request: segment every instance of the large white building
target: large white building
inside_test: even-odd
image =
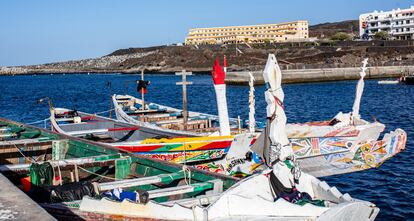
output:
[[[374,35],[378,32],[383,31],[388,33],[390,38],[396,40],[403,40],[414,39],[414,6],[411,6],[411,8],[405,9],[397,9],[390,11],[379,11],[381,12],[376,11],[369,13],[361,14],[359,17],[360,37],[364,39],[372,39]]]
[[[298,20],[300,21],[286,22],[287,23],[269,24],[254,25],[236,26],[216,27],[208,28],[198,28],[190,29],[189,33],[185,41],[185,45],[198,44],[205,44],[250,43],[278,42],[307,41],[309,37],[308,21],[304,20]]]

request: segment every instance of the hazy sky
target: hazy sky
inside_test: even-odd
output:
[[[402,0],[345,0],[341,1],[329,0],[291,0],[287,1],[269,0],[206,0],[202,1],[192,0],[139,0],[131,1],[115,0],[111,1],[103,0],[72,0],[68,1],[60,0],[34,0],[30,1],[16,0],[0,0],[0,66],[36,64],[93,57],[99,57],[120,48],[141,47],[165,44],[183,42],[188,30],[195,27],[200,27],[273,23],[305,19],[314,24],[353,19],[358,19],[359,14],[376,10],[389,10],[395,8],[405,8],[414,5],[414,1]]]

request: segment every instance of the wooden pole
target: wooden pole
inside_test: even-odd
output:
[[[182,79],[183,85],[182,89],[183,97],[183,118],[184,130],[187,130],[188,115],[187,108],[187,101],[186,84],[186,77],[185,70],[183,70]]]
[[[176,73],[176,75],[181,75],[182,77],[182,82],[178,82],[175,84],[180,85],[182,85],[183,103],[183,122],[184,130],[188,129],[187,128],[188,117],[187,104],[187,95],[186,86],[192,84],[192,82],[187,82],[186,77],[188,75],[192,75],[192,72],[186,72],[186,71],[184,68],[181,73],[179,72]]]
[[[112,96],[112,89],[111,82],[108,82],[108,85],[110,93],[109,92],[110,97],[109,95],[110,101],[110,107],[109,118],[112,119],[112,111],[113,107]]]
[[[77,164],[74,165],[75,173],[75,181],[78,182],[79,182],[79,175],[78,168]]]
[[[144,91],[142,88],[141,92],[142,102],[142,110],[145,110],[145,104],[144,95]],[[144,81],[144,70],[141,70],[141,80]]]
[[[238,121],[238,134],[241,134],[241,122],[240,115],[238,115],[237,121],[238,119],[237,123]]]
[[[70,172],[71,182],[75,182],[74,175],[73,171]]]

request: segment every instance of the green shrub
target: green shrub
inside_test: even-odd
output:
[[[389,36],[387,32],[381,31],[376,33],[375,32],[374,39],[379,40],[387,40]]]
[[[331,37],[331,40],[336,41],[347,41],[352,39],[350,35],[344,32],[339,32],[335,34]]]

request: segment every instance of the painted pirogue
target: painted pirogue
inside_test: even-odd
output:
[[[223,158],[228,151],[234,139],[234,135],[224,136],[219,136],[197,137],[193,136],[187,137],[174,136],[167,133],[157,133],[142,127],[100,116],[62,108],[52,108],[50,120],[52,130],[62,134],[85,138],[90,140],[108,144],[124,150],[176,163],[196,163],[217,160]],[[252,141],[254,143],[254,135],[251,135]]]
[[[176,137],[164,137],[155,133],[148,133],[146,129],[132,124],[115,120],[100,116],[77,111],[75,115],[67,115],[73,111],[62,108],[53,108],[51,119],[52,130],[64,134],[84,138],[102,143],[138,154],[171,162],[191,165],[197,168],[230,175],[244,176],[251,173],[260,168],[262,162],[254,152],[250,151],[250,147],[255,143],[259,133],[248,133],[234,134],[227,136]],[[344,127],[333,130],[331,126],[322,126],[320,122],[319,125],[311,124],[296,125],[295,129],[300,128],[308,136],[300,135],[296,130],[290,139],[295,156],[302,166],[302,170],[318,177],[354,172],[378,167],[384,162],[405,148],[406,140],[406,133],[401,129],[385,134],[382,140],[370,139],[374,136],[378,137],[377,130],[382,131],[383,125],[379,123],[372,123],[368,125]],[[239,158],[225,159],[230,150],[242,149],[246,151],[245,155],[241,154]],[[250,159],[252,165],[248,168],[240,168],[234,165]],[[244,138],[244,142],[233,142],[235,137]],[[331,135],[318,137],[317,133],[326,133],[327,130]],[[286,130],[292,132],[292,127],[288,124]],[[246,158],[246,154],[252,157]]]
[[[286,132],[286,116],[282,104],[284,98],[281,86],[281,73],[274,55],[270,55],[264,73],[265,80],[269,86],[265,93],[268,111],[265,131],[260,136],[251,150],[264,160],[264,169],[240,181],[235,178],[199,170],[137,155],[105,145],[63,135],[56,134],[5,120],[0,120],[1,141],[0,148],[3,152],[0,170],[45,208],[57,217],[68,215],[65,211],[84,219],[139,219],[143,218],[177,220],[279,219],[314,220],[373,220],[380,210],[371,203],[354,199],[348,194],[342,194],[335,188],[302,171],[295,160],[294,153]],[[235,159],[239,164],[232,167],[252,166],[247,160],[239,157],[247,157],[246,150],[250,150],[250,143],[247,134],[237,134],[231,144],[239,144],[238,148],[230,148],[225,160]],[[228,161],[214,161],[221,165],[228,166]]]
[[[217,116],[194,112],[189,112],[185,131],[183,127],[182,111],[177,109],[153,103],[146,103],[142,109],[142,100],[129,96],[113,95],[113,99],[116,115],[119,121],[95,115],[63,108],[55,108],[50,105],[50,115],[51,128],[56,132],[100,142],[139,154],[176,163],[189,164],[201,169],[237,176],[244,176],[252,173],[261,168],[262,160],[250,149],[263,129],[256,130],[245,123],[237,123],[238,119],[228,119],[226,108],[218,108],[221,114]],[[387,133],[379,140],[380,135],[386,126],[378,122],[369,122],[362,119],[359,114],[359,109],[364,83],[364,78],[367,60],[365,60],[361,72],[361,78],[358,82],[353,109],[351,113],[339,113],[331,120],[327,121],[290,124],[286,124],[286,131],[295,156],[302,166],[302,170],[318,177],[354,172],[377,167],[404,149],[406,142],[406,133],[400,129]],[[215,89],[217,93],[218,106],[227,103],[219,99],[225,97],[224,72],[217,61],[213,69],[217,72],[221,72],[222,80],[215,80]],[[238,158],[232,158],[226,157],[231,150],[244,149],[244,154],[239,154]],[[249,160],[252,166],[240,169],[239,164]],[[245,142],[233,142],[237,136]],[[254,122],[253,118],[248,122]]]
[[[342,194],[335,188],[305,173],[301,175],[299,190],[306,191],[313,199],[301,205],[288,202],[281,198],[274,202],[268,189],[266,174],[257,174],[240,181],[236,178],[213,173],[133,154],[110,146],[52,132],[0,118],[0,172],[59,220],[95,220],[99,219],[112,220],[126,219],[130,220],[155,219],[178,220],[212,220],[238,218],[285,218],[294,217],[300,220],[308,220],[327,219],[332,220],[341,219],[352,214],[364,220],[373,220],[379,209],[369,202],[355,200],[347,194]],[[264,196],[258,197],[253,191]],[[255,204],[255,208],[245,206]],[[317,201],[319,205],[312,204]]]

